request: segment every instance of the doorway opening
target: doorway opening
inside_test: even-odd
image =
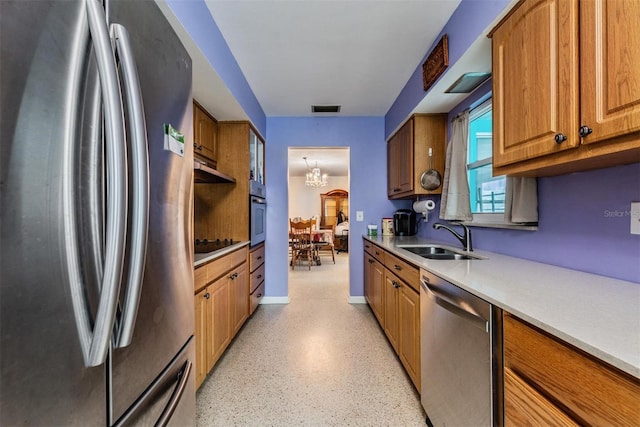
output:
[[[349,174],[350,152],[349,147],[288,147],[288,211],[287,226],[291,232],[290,221],[311,219],[314,225],[310,238],[313,245],[313,252],[310,257],[294,257],[293,239],[290,239],[288,258],[288,293],[292,302],[298,297],[304,298],[309,291],[317,292],[330,293],[349,296],[349,221],[350,215],[349,202],[350,180]],[[321,183],[326,174],[326,184]],[[314,172],[318,178],[314,180]]]

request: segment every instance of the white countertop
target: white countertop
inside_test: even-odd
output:
[[[413,264],[430,271],[440,277],[507,311],[590,354],[640,379],[640,284],[606,277],[475,249],[471,254],[487,258],[479,260],[434,260],[426,259],[398,247],[398,245],[417,244],[438,244],[461,252],[459,247],[419,237],[364,236],[364,237]]]
[[[194,267],[197,267],[208,262],[227,254],[236,250],[244,246],[246,246],[251,242],[247,241],[243,241],[226,247],[218,250],[206,253],[195,253],[194,258]]]

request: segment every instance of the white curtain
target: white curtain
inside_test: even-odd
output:
[[[446,220],[471,221],[472,217],[470,205],[470,197],[466,166],[467,162],[468,131],[469,125],[469,111],[467,110],[455,117],[452,123],[452,134],[447,146],[445,170],[440,210],[440,218]]]
[[[513,223],[529,223],[538,222],[538,213],[537,180],[533,178],[514,177],[508,176],[506,179],[505,204],[505,221]]]

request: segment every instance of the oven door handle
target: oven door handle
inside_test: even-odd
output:
[[[266,200],[261,198],[253,197],[252,196],[251,202],[254,203],[259,204],[266,205]]]

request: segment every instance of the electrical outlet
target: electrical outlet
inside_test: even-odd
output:
[[[357,211],[356,214],[356,221],[360,221],[360,222],[364,220],[364,215],[363,211]]]
[[[630,226],[630,230],[631,234],[640,235],[640,202],[631,202],[631,210],[630,219],[631,223]]]

